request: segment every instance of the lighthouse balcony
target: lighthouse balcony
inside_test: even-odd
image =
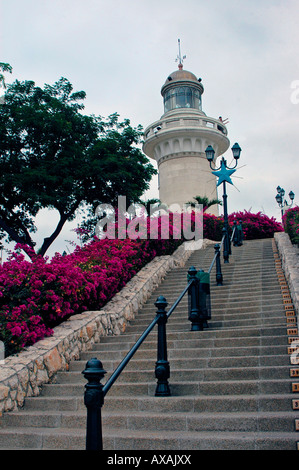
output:
[[[161,131],[172,129],[187,129],[194,128],[196,129],[201,128],[204,130],[205,128],[212,129],[217,132],[219,132],[226,136],[228,135],[227,129],[223,123],[217,119],[206,117],[193,117],[187,116],[183,117],[182,116],[178,117],[171,117],[167,118],[163,117],[161,120],[155,122],[146,128],[144,135],[146,139],[154,137]]]
[[[205,150],[208,145],[212,145],[217,155],[223,154],[229,148],[229,140],[227,136],[227,129],[220,120],[206,116],[198,112],[172,112],[164,114],[159,121],[155,122],[146,128],[144,134],[144,138],[143,151],[150,157],[159,162],[165,157],[169,158],[171,156],[186,155],[186,152],[205,157]]]

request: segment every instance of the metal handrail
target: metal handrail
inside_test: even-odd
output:
[[[220,245],[216,244],[215,246],[219,247],[219,250],[216,250],[215,254],[209,269],[208,271],[209,275],[211,272],[218,255],[218,251],[221,251],[222,245],[223,247],[224,240],[226,235],[223,235]]]
[[[131,349],[112,374],[103,387],[104,396],[106,395],[111,387],[117,379],[135,353],[139,348],[143,342],[159,321],[159,315],[157,315],[147,328],[146,328],[142,334]],[[188,290],[194,281],[193,282],[193,278],[184,289],[167,313],[166,317],[169,318]]]
[[[234,225],[234,226],[230,240],[232,242],[233,241],[236,229],[236,225]]]
[[[155,304],[157,308],[156,316],[144,331],[130,350],[111,375],[104,385],[100,383],[106,373],[101,362],[95,358],[89,360],[83,373],[88,382],[85,386],[84,402],[87,408],[87,419],[86,450],[103,450],[102,435],[101,410],[104,403],[104,398],[110,389],[136,352],[156,325],[158,325],[158,346],[157,359],[155,367],[155,373],[157,380],[157,384],[155,396],[170,396],[170,391],[168,381],[170,374],[170,369],[167,357],[166,324],[168,319],[187,292],[189,296],[189,320],[192,322],[191,331],[198,331],[203,329],[203,319],[201,316],[199,298],[202,294],[200,292],[200,282],[197,276],[197,269],[193,266],[188,269],[188,283],[181,293],[172,305],[168,312],[166,312],[167,302],[163,296],[159,296]],[[223,245],[229,241],[233,240],[235,235],[236,225],[234,229],[231,240],[228,239],[228,235],[224,228],[221,243],[215,245],[215,253],[208,272],[210,274],[216,260],[216,277],[217,285],[222,285],[222,278],[220,256],[220,252]],[[241,238],[236,246],[241,246],[243,238]],[[226,253],[225,262],[227,262],[228,254],[230,253]],[[228,249],[224,245],[224,251]]]
[[[158,347],[157,360],[155,370],[157,381],[155,396],[170,396],[170,391],[168,381],[170,374],[169,363],[167,359],[166,324],[168,319],[185,295],[196,281],[193,276],[176,300],[172,305],[168,312],[165,310],[168,304],[163,296],[159,296],[155,304],[157,308],[157,315],[147,327],[104,385],[100,383],[106,373],[101,362],[95,358],[89,360],[83,373],[88,382],[85,386],[84,402],[87,409],[87,422],[86,445],[86,450],[103,450],[102,435],[101,410],[104,403],[104,398],[112,386],[146,338],[156,325],[158,325]]]

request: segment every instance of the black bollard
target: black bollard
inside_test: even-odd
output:
[[[217,286],[222,286],[223,284],[223,277],[221,269],[221,261],[220,250],[220,246],[219,244],[215,244],[214,249],[215,249],[216,259],[216,282]]]
[[[229,247],[228,232],[225,227],[222,229],[222,233],[224,237],[223,246],[223,253],[224,263],[229,263]]]
[[[104,402],[103,385],[100,383],[106,373],[101,362],[95,358],[93,358],[87,362],[85,370],[82,372],[88,382],[85,386],[84,403],[87,408],[87,420],[86,443],[86,450],[103,450],[102,433],[101,408]]]
[[[242,220],[239,220],[238,230],[239,234],[238,241],[238,246],[242,246],[243,244],[244,236],[242,224]]]
[[[203,331],[203,322],[200,321],[199,312],[198,286],[199,281],[198,281],[196,268],[193,266],[188,269],[188,281],[194,280],[192,284],[189,288],[188,295],[188,318],[191,323],[191,331]]]
[[[156,300],[155,305],[157,309],[158,323],[158,339],[157,356],[157,360],[155,368],[155,375],[157,379],[157,384],[155,394],[155,396],[165,397],[171,395],[168,380],[170,376],[170,368],[169,363],[167,357],[167,346],[166,331],[167,315],[165,310],[168,304],[164,296],[159,296]]]
[[[234,226],[234,231],[233,242],[233,246],[238,246],[239,240],[239,233],[237,223],[236,221],[233,222]]]

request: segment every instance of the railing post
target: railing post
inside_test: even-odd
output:
[[[239,231],[239,237],[238,246],[242,246],[243,245],[244,233],[243,234],[242,220],[239,220],[239,228],[238,233]]]
[[[215,249],[216,259],[216,282],[217,286],[222,286],[223,284],[223,277],[221,269],[221,261],[220,250],[220,246],[219,244],[215,244],[214,249]]]
[[[158,341],[157,356],[157,360],[155,368],[155,375],[157,379],[157,384],[155,394],[155,396],[165,397],[171,395],[168,380],[170,376],[170,370],[169,363],[167,357],[167,346],[166,331],[167,315],[165,310],[168,304],[164,296],[159,296],[155,304],[157,310],[158,322],[157,320],[158,328]]]
[[[188,297],[188,318],[191,323],[191,331],[203,331],[203,325],[200,320],[199,313],[198,285],[198,280],[196,276],[197,272],[196,268],[193,266],[188,269],[188,280],[193,282],[189,288]]]
[[[233,222],[234,226],[234,231],[233,242],[233,246],[238,246],[239,240],[239,233],[237,223],[236,221]]]
[[[86,363],[86,367],[83,372],[85,379],[89,381],[85,386],[84,403],[87,408],[87,420],[86,443],[86,450],[103,450],[102,433],[101,408],[104,402],[103,386],[100,382],[107,372],[103,368],[101,361],[93,358]]]
[[[224,237],[223,246],[223,253],[224,263],[229,263],[229,250],[228,237],[228,233],[225,227],[222,229],[222,233]]]
[[[242,246],[243,244],[243,239],[244,235],[243,234],[242,222],[240,219],[238,225],[236,220],[235,222],[234,220],[235,229],[233,242],[234,246]]]

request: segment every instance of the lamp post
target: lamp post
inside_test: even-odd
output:
[[[289,193],[290,203],[289,205],[284,197],[285,195],[285,190],[279,186],[275,189],[277,189],[277,194],[275,197],[276,200],[278,204],[281,209],[281,216],[283,217],[285,211],[292,206],[294,199],[295,195],[293,191],[290,191]]]
[[[205,151],[207,160],[209,161],[210,167],[213,170],[212,173],[218,177],[217,187],[222,183],[223,185],[223,197],[224,219],[224,232],[225,236],[224,243],[224,262],[227,263],[229,262],[230,246],[229,229],[228,218],[227,203],[226,182],[233,184],[230,177],[235,171],[241,152],[241,147],[236,142],[231,149],[235,160],[235,163],[233,167],[228,167],[226,160],[222,157],[219,168],[213,167],[212,164],[214,160],[215,155],[215,151],[211,145],[208,146]]]

